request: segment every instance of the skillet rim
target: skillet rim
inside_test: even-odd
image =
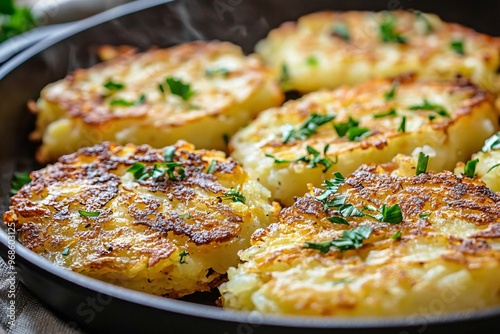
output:
[[[26,248],[16,240],[15,244],[16,256],[43,271],[45,275],[49,274],[57,277],[72,285],[76,285],[124,301],[164,311],[185,315],[190,317],[237,323],[250,323],[249,318],[251,312],[228,310],[217,307],[179,300],[170,299],[135,291],[94,279],[58,266]],[[407,317],[360,318],[349,318],[345,317],[327,318],[286,315],[267,315],[261,314],[260,326],[271,326],[288,327],[308,329],[392,329],[450,324],[457,325],[459,323],[494,318],[500,320],[500,306],[484,309],[449,313],[437,315],[417,314],[417,318]],[[10,59],[0,67],[0,81],[10,73],[19,68],[31,58],[60,42],[65,40],[79,33],[111,20],[143,10],[175,1],[173,0],[151,0],[132,2],[116,7],[68,26],[61,31],[37,43]],[[7,256],[9,237],[5,229],[2,212],[0,234],[0,251],[1,255]]]

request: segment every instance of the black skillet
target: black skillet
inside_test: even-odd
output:
[[[500,14],[500,1],[457,1],[451,2],[382,0],[321,1],[317,0],[300,1],[280,0],[149,0],[133,2],[82,21],[44,40],[15,57],[0,68],[0,174],[2,178],[0,185],[0,212],[8,208],[10,181],[13,171],[39,168],[33,159],[35,145],[27,140],[27,135],[33,128],[33,118],[26,109],[26,101],[36,98],[45,85],[65,76],[69,71],[97,63],[94,46],[104,44],[129,44],[145,49],[153,45],[163,47],[198,39],[212,39],[229,40],[242,46],[246,52],[251,52],[255,43],[283,21],[295,19],[304,14],[323,9],[347,10],[352,9],[368,10],[407,9],[411,8],[437,13],[447,21],[458,22],[489,34],[500,35],[497,19]],[[228,311],[209,305],[213,300],[213,294],[199,294],[180,301],[153,296],[115,286],[89,278],[56,266],[16,243],[16,267],[18,278],[25,285],[51,309],[69,322],[90,332],[121,333],[291,333],[327,332],[334,333],[439,333],[497,332],[500,325],[500,308],[449,314],[416,314],[410,317],[373,319],[367,318],[315,318],[265,315],[254,313]],[[7,259],[8,232],[1,223],[0,236],[0,254]]]

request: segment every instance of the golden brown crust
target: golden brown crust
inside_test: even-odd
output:
[[[285,89],[294,89],[304,92],[309,92],[322,88],[334,88],[344,84],[355,85],[374,77],[385,77],[415,71],[420,77],[450,79],[457,74],[461,74],[473,80],[476,84],[493,91],[498,91],[499,87],[496,70],[500,62],[500,39],[477,32],[469,28],[456,24],[444,22],[436,15],[409,11],[397,10],[378,12],[350,11],[342,12],[326,11],[314,13],[303,16],[296,22],[287,22],[270,32],[266,38],[257,44],[256,50],[278,72],[284,64],[288,67],[287,80],[282,83]],[[463,50],[458,51],[452,47],[452,43],[457,41],[462,42]],[[386,37],[380,32],[385,24],[388,31],[395,33],[394,37],[389,32]],[[345,34],[344,38],[335,30],[339,25]],[[395,36],[400,36],[402,40],[398,42]],[[312,56],[314,61],[310,62]]]
[[[235,264],[236,252],[247,244],[252,231],[263,226],[276,214],[276,208],[270,205],[265,197],[266,190],[249,179],[241,167],[231,158],[227,159],[222,152],[197,150],[190,144],[181,141],[176,144],[173,161],[181,165],[173,169],[173,179],[166,174],[156,178],[150,177],[135,181],[133,174],[127,171],[137,163],[143,164],[146,173],[166,162],[163,151],[144,145],[139,146],[127,145],[123,147],[113,143],[105,142],[63,157],[55,164],[31,173],[32,182],[22,188],[11,200],[10,210],[4,216],[5,223],[15,223],[19,239],[26,247],[59,264],[88,275],[139,290],[176,297],[196,291],[205,291],[218,282],[229,266]],[[233,188],[247,196],[246,204],[234,202],[225,196]],[[196,267],[185,277],[176,277],[190,264]],[[82,215],[78,210],[99,214],[95,217]],[[182,251],[187,252],[185,263],[179,262]],[[210,173],[206,172],[213,161],[215,165]],[[148,283],[156,277],[157,283]]]
[[[344,217],[350,225],[329,222],[328,217],[342,217],[336,209],[327,209],[316,197],[323,193],[323,189],[313,188],[304,197],[296,198],[294,205],[282,210],[279,223],[270,225],[267,229],[257,231],[252,238],[252,247],[239,254],[244,263],[229,272],[229,281],[220,287],[224,306],[263,312],[332,316],[383,316],[408,315],[423,309],[436,298],[433,294],[451,286],[460,288],[463,294],[452,303],[444,305],[442,311],[462,310],[500,304],[500,297],[495,293],[500,287],[498,280],[491,278],[500,272],[500,253],[498,246],[500,219],[500,196],[489,189],[481,181],[457,176],[450,172],[427,173],[409,177],[390,176],[395,166],[364,166],[346,178],[335,193],[330,195],[328,200],[345,195],[345,203],[353,205],[366,215]],[[334,246],[324,252],[307,246],[307,243],[317,243],[340,239],[343,232],[363,226],[371,227],[372,231],[368,238],[364,239],[360,248],[353,248],[342,251]],[[383,205],[392,206],[398,204],[404,217],[401,222],[386,223],[367,215],[376,216]]]

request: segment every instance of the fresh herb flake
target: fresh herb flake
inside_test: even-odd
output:
[[[333,125],[336,132],[339,137],[343,137],[346,136],[348,140],[353,141],[358,141],[369,136],[373,134],[373,132],[366,128],[359,128],[359,122],[351,117],[350,116],[347,122],[339,123],[334,123]]]
[[[207,169],[206,173],[208,174],[212,174],[217,168],[217,162],[216,160],[212,160],[210,164]]]
[[[500,166],[500,163],[498,163],[494,165],[490,168],[488,170],[486,174],[493,170],[494,169]]]
[[[103,86],[107,89],[111,91],[114,91],[121,90],[125,88],[125,86],[123,83],[115,82],[111,79],[109,79]]]
[[[395,204],[392,206],[387,206],[383,204],[379,211],[380,211],[381,215],[381,217],[380,221],[383,222],[391,224],[398,224],[402,222],[403,218],[402,212],[399,204]]]
[[[406,131],[406,116],[403,116],[399,127],[398,130],[398,132],[402,132],[405,133]]]
[[[322,185],[326,187],[324,191],[319,195],[314,198],[324,204],[325,210],[331,207],[338,207],[345,203],[345,196],[344,199],[340,204],[338,200],[334,199],[331,201],[328,200],[331,195],[335,194],[338,190],[339,186],[344,182],[344,178],[342,174],[338,172],[333,173],[334,178],[324,181],[326,182]]]
[[[358,141],[363,139],[373,134],[373,133],[374,132],[367,128],[351,127],[353,128],[348,129],[347,133],[347,137],[349,141]]]
[[[174,160],[174,159],[176,148],[175,146],[168,146],[164,148],[163,149],[163,154],[165,162],[173,162]]]
[[[424,214],[419,214],[419,218],[424,219],[428,218],[431,214],[432,213],[426,213]]]
[[[133,174],[136,181],[140,181],[145,180],[149,178],[158,179],[167,174],[169,180],[174,181],[181,181],[185,179],[185,171],[182,163],[178,162],[166,162],[164,163],[158,163],[154,164],[153,168],[149,170],[141,163],[136,163],[126,171]],[[177,172],[178,177],[174,174]]]
[[[343,23],[337,22],[339,23],[335,23],[332,27],[332,35],[336,37],[338,37],[344,40],[344,41],[348,41],[350,40],[350,36],[348,26],[344,23]]]
[[[144,175],[145,171],[146,168],[144,164],[140,163],[137,162],[128,169],[127,172],[132,173],[135,179],[137,180],[141,178]]]
[[[347,133],[347,132],[350,128],[357,127],[359,124],[359,122],[351,117],[349,117],[348,121],[343,123],[334,123],[334,128],[337,133],[339,137],[344,137]]]
[[[185,213],[180,215],[179,214],[179,218],[186,219],[192,218],[191,217],[190,213]]]
[[[168,86],[171,93],[175,95],[180,96],[184,101],[188,101],[195,93],[191,88],[190,84],[184,82],[180,79],[172,77],[167,77],[166,82]]]
[[[101,214],[100,213],[99,211],[92,211],[78,210],[79,214],[84,217],[97,217]]]
[[[499,149],[500,147],[500,132],[499,132],[494,135],[486,140],[482,149],[483,152],[487,152],[493,150]]]
[[[307,168],[315,168],[319,165],[324,165],[323,174],[334,165],[338,162],[338,158],[334,162],[327,156],[327,152],[329,148],[329,145],[326,145],[323,150],[323,158],[320,152],[316,150],[312,147],[308,145],[306,148],[308,155],[298,158],[296,162],[302,161],[308,163]]]
[[[419,175],[426,172],[429,158],[430,157],[422,152],[420,152],[418,158],[416,169],[416,175]]]
[[[282,139],[283,143],[287,143],[291,140],[304,140],[312,136],[317,130],[321,126],[335,119],[336,115],[321,115],[313,113],[300,125],[298,129],[291,128],[284,133]]]
[[[413,105],[409,107],[409,110],[413,110],[414,111],[419,110],[432,111],[436,113],[441,116],[448,117],[451,115],[448,112],[443,106],[431,103],[426,99],[424,99],[422,104],[417,105]]]
[[[61,255],[66,256],[70,255],[69,254],[70,246],[69,244],[68,247],[67,245],[61,253]]]
[[[479,161],[479,159],[475,159],[473,160],[469,160],[466,164],[464,170],[465,177],[466,176],[470,178],[474,178],[477,175],[475,171],[476,171],[476,166]]]
[[[266,153],[265,156],[273,159],[275,164],[287,164],[292,162],[288,160],[283,160],[278,158],[273,155],[269,154]]]
[[[318,65],[319,64],[318,59],[314,56],[309,56],[306,60],[306,64],[309,66],[314,67]]]
[[[450,48],[456,53],[460,55],[464,55],[465,53],[464,48],[464,44],[463,40],[454,40],[450,42]]]
[[[30,173],[28,172],[15,172],[12,180],[10,193],[13,195],[17,194],[18,191],[25,185],[31,182]]]
[[[402,233],[399,229],[391,238],[391,239],[396,240],[400,239],[402,235]]]
[[[239,189],[232,188],[227,192],[226,192],[222,198],[222,199],[231,200],[234,202],[236,202],[245,203],[246,199],[246,197],[241,194],[238,190]]]
[[[290,80],[290,73],[288,67],[286,63],[283,63],[281,67],[281,75],[279,81],[282,85],[286,83]]]
[[[185,250],[183,250],[183,251],[179,253],[179,258],[180,256],[179,263],[182,264],[188,264],[185,260],[185,256],[186,258],[189,254],[190,253]]]
[[[397,32],[396,27],[396,21],[392,15],[386,13],[383,20],[379,26],[379,32],[383,43],[392,43],[405,44],[407,41],[406,37],[403,36]]]
[[[385,101],[389,101],[394,99],[396,94],[397,86],[398,88],[399,82],[397,81],[393,81],[392,85],[390,90],[384,93],[384,97]]]
[[[120,98],[118,99],[114,99],[110,101],[110,106],[120,106],[124,107],[137,106],[142,104],[146,101],[146,97],[145,94],[141,94],[135,101],[131,101]]]
[[[30,9],[26,7],[17,7],[12,0],[2,0],[0,3],[0,14],[5,14],[0,16],[0,43],[1,43],[8,39],[25,32],[31,29],[36,27],[36,21],[33,16]]]
[[[390,117],[397,116],[397,113],[395,109],[390,109],[389,111],[375,114],[374,113],[373,118],[377,119],[379,118]]]
[[[334,240],[317,243],[313,242],[305,242],[305,248],[309,248],[318,250],[324,254],[331,250],[332,248],[336,248],[341,252],[351,249],[355,249],[359,248],[363,246],[363,240],[368,239],[372,232],[372,228],[365,225],[364,225],[348,230],[344,230],[340,239],[334,239]]]

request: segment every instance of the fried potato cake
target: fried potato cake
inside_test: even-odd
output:
[[[280,222],[258,231],[252,237],[252,246],[239,254],[244,263],[228,271],[228,281],[219,287],[224,307],[243,310],[255,310],[267,314],[294,314],[319,316],[370,317],[424,315],[428,314],[477,309],[500,305],[500,196],[489,189],[479,180],[459,177],[448,171],[437,173],[430,172],[411,176],[390,176],[399,166],[391,163],[383,166],[364,166],[344,179],[339,173],[321,189],[313,188],[305,196],[297,198],[293,206],[283,209],[280,215]]]
[[[53,161],[62,155],[74,152],[79,148],[106,141],[121,143],[148,144],[154,147],[170,145],[181,139],[191,142],[201,148],[225,150],[227,138],[262,110],[282,103],[283,95],[269,70],[254,56],[245,56],[239,47],[227,42],[203,42],[199,41],[163,49],[153,49],[144,53],[134,54],[131,49],[119,50],[114,55],[107,47],[103,53],[110,60],[87,69],[76,70],[65,78],[44,88],[38,101],[29,105],[37,115],[36,129],[30,137],[34,140],[41,140],[42,144],[36,158],[41,162]]]
[[[458,161],[463,161],[483,145],[483,141],[498,130],[498,114],[492,96],[464,79],[450,81],[418,80],[413,77],[404,76],[393,79],[374,79],[364,84],[350,88],[345,86],[334,90],[324,90],[306,95],[300,99],[287,102],[282,107],[265,110],[251,123],[232,138],[230,145],[233,157],[241,162],[250,175],[272,191],[273,197],[286,205],[293,204],[293,196],[300,196],[306,192],[308,182],[318,187],[336,171],[346,174],[351,173],[363,164],[389,162],[398,153],[409,154],[426,146],[436,158],[431,160],[429,167],[433,171],[452,170]]]
[[[500,87],[496,71],[500,64],[500,39],[479,33],[461,25],[443,22],[437,15],[409,11],[373,12],[350,11],[346,12],[334,12],[324,11],[303,16],[296,22],[287,22],[270,32],[266,38],[257,44],[256,50],[275,71],[281,82],[284,89],[309,92],[324,88],[335,88],[344,84],[355,85],[374,77],[396,76],[408,72],[416,72],[420,77],[434,79],[453,79],[458,73],[489,90],[498,92]]]
[[[144,145],[140,146],[105,143],[81,149],[76,153],[61,157],[57,163],[31,173],[32,181],[12,197],[10,210],[4,214],[5,224],[15,223],[19,240],[27,247],[50,261],[79,273],[139,291],[176,298],[198,291],[206,291],[217,285],[229,267],[238,264],[237,252],[248,247],[251,234],[257,229],[277,220],[278,204],[269,202],[270,192],[258,183],[251,180],[239,164],[219,151],[197,150],[190,144],[180,141],[174,146],[165,147],[164,151]]]

